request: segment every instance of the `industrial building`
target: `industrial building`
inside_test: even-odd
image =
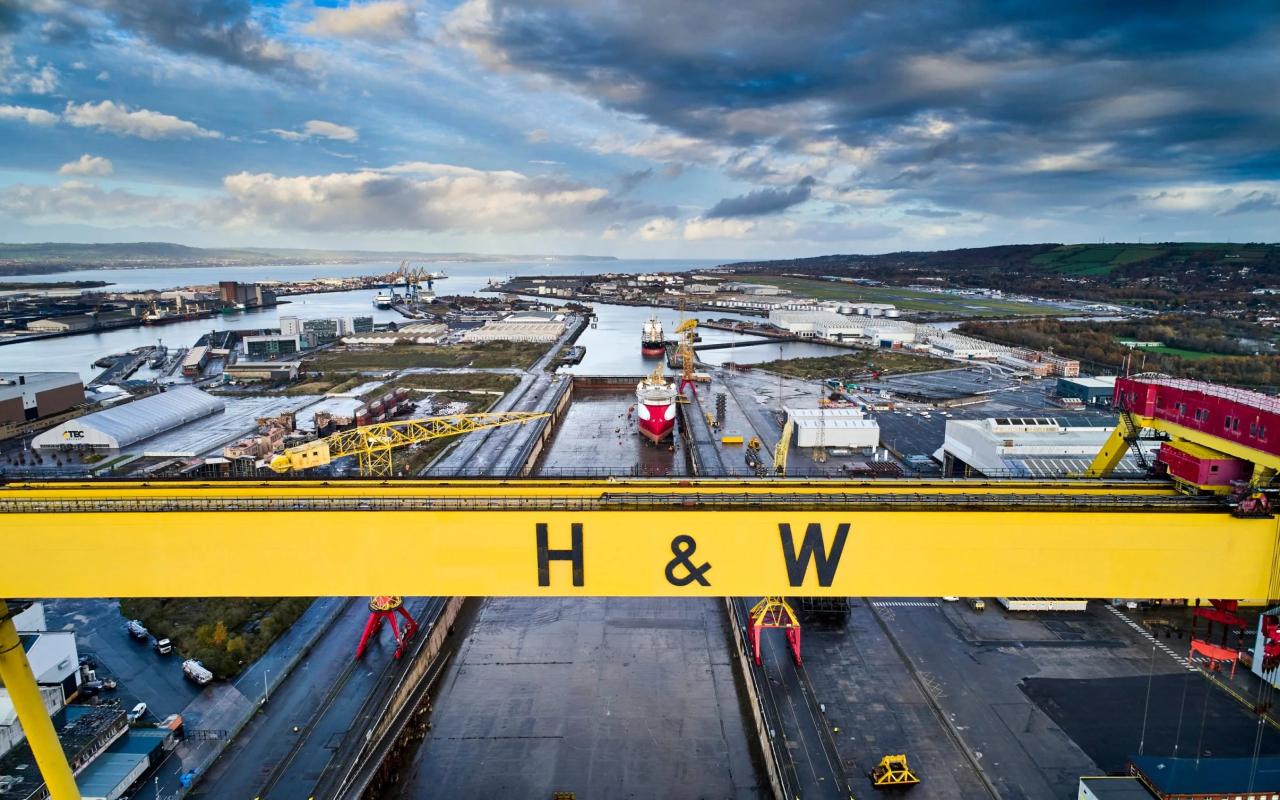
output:
[[[541,343],[550,343],[556,341],[566,330],[565,315],[546,312],[524,312],[510,315],[502,320],[488,323],[463,335],[463,342],[507,341]]]
[[[1154,756],[1132,756],[1130,760],[1130,771],[1160,800],[1272,800],[1280,795],[1280,757],[1272,756],[1225,758],[1221,757],[1201,758],[1178,758]]]
[[[1098,777],[1080,777],[1077,800],[1153,800],[1153,796],[1137,777],[1123,777],[1102,776]]]
[[[73,372],[0,372],[0,423],[18,423],[40,419],[64,412],[85,402],[84,387],[78,374]]]
[[[191,348],[183,358],[182,365],[182,372],[184,376],[191,377],[196,377],[202,372],[210,357],[211,349],[207,346],[203,345],[199,345]]]
[[[358,346],[381,346],[397,344],[438,344],[448,335],[449,327],[442,323],[428,323],[418,322],[400,326],[396,331],[371,331],[354,333],[344,336],[342,340],[344,344]]]
[[[245,355],[252,359],[265,359],[294,354],[302,350],[302,337],[297,334],[291,335],[281,334],[243,336],[241,340]]]
[[[90,764],[128,731],[129,727],[125,710],[117,706],[69,706],[61,710],[54,718],[55,729],[72,770],[78,772]],[[24,742],[0,758],[0,800],[41,800],[50,796],[29,746]]]
[[[0,757],[4,755],[25,740],[25,735],[18,721],[15,709],[7,689],[0,687]],[[39,692],[49,717],[54,715],[64,706],[62,690],[58,687],[50,686],[39,686]]]
[[[180,386],[161,393],[128,403],[119,405],[65,422],[35,437],[32,442],[33,448],[43,450],[84,449],[113,451],[188,423],[224,411],[225,405],[223,401],[191,386]]]
[[[849,338],[855,338],[863,336],[863,325],[845,316],[831,311],[813,310],[796,310],[774,309],[769,312],[769,323],[800,337],[809,337],[842,341]]]
[[[1117,424],[1113,417],[1092,415],[1064,418],[994,418],[971,420],[950,419],[946,421],[944,442],[938,457],[943,463],[944,476],[1026,477],[1049,478],[1081,472],[1087,468]],[[1140,472],[1140,466],[1130,454],[1120,467],[1120,472]],[[1142,446],[1153,451],[1159,443],[1153,442]]]
[[[297,379],[302,363],[298,361],[250,361],[246,360],[224,366],[223,374],[230,380],[247,381],[265,380],[272,381],[291,381]]]
[[[1058,379],[1056,392],[1059,397],[1075,399],[1086,405],[1097,405],[1110,406],[1114,392],[1116,376],[1098,376],[1096,377],[1062,377]]]
[[[270,306],[276,304],[276,296],[274,292],[264,288],[259,284],[242,284],[235,281],[220,281],[219,286],[219,300],[226,305],[243,308]]]
[[[859,410],[850,408],[787,408],[785,412],[797,431],[796,445],[802,448],[813,447],[876,448],[879,444],[880,433],[878,424],[875,420],[865,418]]]

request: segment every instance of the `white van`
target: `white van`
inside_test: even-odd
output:
[[[147,706],[145,702],[139,702],[127,714],[127,721],[131,724],[137,723],[147,712]]]

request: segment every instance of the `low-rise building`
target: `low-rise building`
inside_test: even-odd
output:
[[[469,331],[463,335],[463,341],[470,342],[503,341],[546,343],[554,342],[564,334],[566,327],[563,315],[553,314],[550,319],[546,315],[550,312],[521,312],[496,322],[490,322],[479,328]]]
[[[1058,378],[1056,392],[1059,397],[1066,398],[1074,398],[1087,405],[1099,405],[1110,406],[1113,398],[1116,376],[1098,376],[1092,377]]]
[[[257,360],[274,358],[299,352],[302,348],[302,340],[300,335],[270,334],[244,336],[241,340],[244,352],[248,358]]]
[[[90,314],[77,314],[36,320],[27,323],[26,328],[31,331],[43,333],[66,333],[92,330],[97,324],[96,318]]]
[[[865,418],[859,409],[849,408],[787,408],[786,413],[796,429],[796,446],[804,448],[819,446],[866,449],[878,447],[880,437],[879,425],[875,420]]]
[[[31,447],[41,450],[83,449],[113,451],[188,423],[224,411],[224,401],[190,386],[179,386],[158,394],[98,411],[63,423],[34,437]]]
[[[937,458],[943,463],[944,475],[951,477],[969,476],[1055,478],[1084,472],[1116,426],[1115,417],[1094,415],[1074,415],[1066,418],[995,418],[946,421],[944,443]],[[1139,474],[1145,471],[1132,454],[1126,456],[1117,469],[1118,473]],[[1153,456],[1159,442],[1139,445]]]
[[[234,364],[229,364],[223,368],[223,373],[229,380],[246,381],[256,381],[260,380],[277,381],[291,381],[297,379],[302,363],[298,361],[241,361]]]
[[[794,310],[776,309],[769,312],[770,323],[799,337],[809,337],[839,341],[863,336],[863,326],[854,319],[830,311],[818,310]]]
[[[79,375],[73,372],[0,372],[0,424],[32,421],[64,412],[85,402],[84,386]]]
[[[342,342],[349,346],[367,347],[386,346],[398,344],[417,344],[421,345],[438,344],[446,338],[449,332],[448,326],[441,323],[419,323],[404,324],[394,331],[374,331],[350,334],[343,337]]]

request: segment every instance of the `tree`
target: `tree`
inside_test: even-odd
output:
[[[215,648],[221,648],[226,645],[228,637],[228,632],[224,622],[219,620],[214,629],[210,641]]]

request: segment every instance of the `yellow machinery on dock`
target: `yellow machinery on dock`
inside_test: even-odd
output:
[[[897,754],[893,755],[885,755],[870,773],[873,785],[877,788],[909,787],[920,783],[920,779],[910,768],[905,754]]]

